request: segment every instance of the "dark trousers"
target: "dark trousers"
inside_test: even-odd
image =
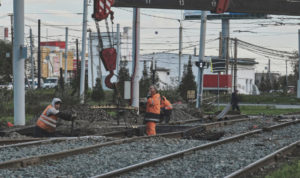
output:
[[[164,123],[169,123],[169,122],[171,118],[172,110],[167,110],[163,109],[165,110],[161,110],[160,121],[161,124],[164,120],[166,122]]]
[[[37,137],[55,137],[55,133],[50,133],[46,131],[45,130],[40,128],[41,127],[36,126],[35,129],[34,136]]]
[[[237,111],[240,111],[240,109],[237,103],[233,103],[232,106],[232,110],[233,112],[236,108]]]

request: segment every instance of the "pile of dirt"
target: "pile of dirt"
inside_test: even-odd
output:
[[[193,116],[192,113],[194,112],[189,112],[192,110],[190,109],[189,108],[187,104],[173,104],[173,109],[171,119],[170,121],[172,122],[177,121],[189,120],[196,119],[200,119],[198,118]]]
[[[100,121],[106,121],[113,120],[113,117],[106,112],[105,110],[101,109],[93,109],[88,105],[74,105],[72,106],[65,106],[61,111],[72,113],[76,113],[77,115],[76,121],[77,120],[83,120],[91,122]]]
[[[177,121],[190,120],[195,119],[199,119],[195,117],[194,117],[188,113],[181,109],[174,108],[172,112],[171,120],[170,121],[172,122]]]
[[[182,138],[186,139],[201,140],[206,140],[213,141],[218,140],[222,137],[224,136],[225,132],[223,131],[213,131],[205,130],[205,128],[198,128],[200,129],[188,131],[184,133],[184,137]]]

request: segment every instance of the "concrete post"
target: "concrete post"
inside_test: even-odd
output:
[[[199,56],[199,62],[202,63],[205,56],[205,49],[206,31],[207,13],[206,11],[202,11],[201,20],[201,26],[200,39]],[[198,68],[197,88],[197,99],[196,106],[197,108],[201,108],[202,99],[203,89],[203,76],[204,66]]]
[[[24,45],[24,0],[15,0],[13,1],[14,19],[14,33],[13,54],[13,71],[14,93],[14,125],[25,125],[25,78],[24,80],[25,71],[24,64],[25,60],[22,55],[22,49]]]
[[[181,66],[182,52],[182,33],[183,29],[182,27],[182,23],[180,20],[179,24],[180,22],[179,33],[179,61],[178,76],[178,81],[180,84],[181,78]]]
[[[298,67],[298,75],[297,90],[297,98],[300,98],[300,56],[299,54]],[[298,30],[298,39],[299,37],[298,41],[299,40],[298,48],[298,52],[300,55],[300,30]]]
[[[30,55],[31,61],[31,72],[32,84],[32,88],[34,88],[34,65],[33,50],[33,43],[32,34],[32,30],[30,27],[30,53],[31,57]]]
[[[134,8],[133,13],[133,27],[132,44],[132,48],[133,66],[131,86],[132,86],[131,91],[131,95],[132,103],[131,103],[133,107],[139,108],[139,61],[140,41],[140,9],[138,8]]]
[[[87,15],[88,11],[87,6],[88,5],[87,0],[84,0],[84,4],[83,5],[84,9],[83,16],[83,20],[82,37],[82,46],[81,63],[81,69],[80,86],[80,103],[82,104],[84,103],[84,99],[85,81],[85,58],[86,46],[86,42],[87,24]]]
[[[117,52],[117,57],[116,66],[116,70],[117,74],[119,71],[119,67],[121,55],[120,51],[121,52],[120,46],[121,42],[120,33],[120,24],[117,24],[117,50],[116,48]]]
[[[64,78],[64,82],[66,86],[67,82],[67,68],[68,54],[68,27],[66,27],[65,43],[65,57],[64,55],[65,59],[65,65]]]

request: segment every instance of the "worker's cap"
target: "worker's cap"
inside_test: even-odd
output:
[[[54,105],[59,103],[60,105],[62,102],[62,100],[58,98],[53,98],[52,102],[52,106],[54,106]]]

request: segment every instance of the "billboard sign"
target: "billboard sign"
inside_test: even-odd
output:
[[[207,19],[210,20],[227,19],[265,19],[269,17],[265,14],[258,14],[240,13],[226,12],[221,14],[211,13],[212,12],[207,12]],[[200,10],[185,10],[184,13],[184,19],[187,20],[197,20],[201,19],[202,11]]]

